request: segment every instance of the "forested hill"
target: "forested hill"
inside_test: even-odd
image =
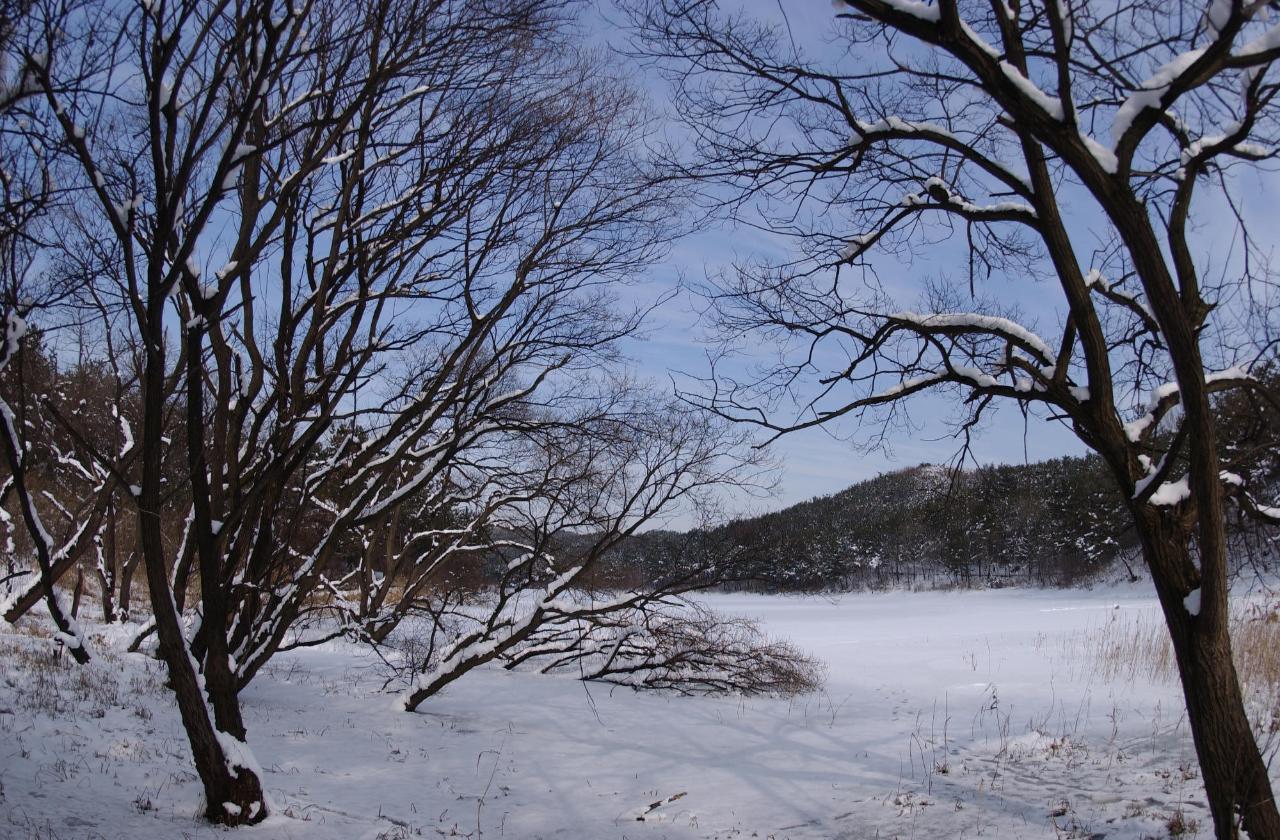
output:
[[[1042,585],[1071,584],[1116,561],[1118,554],[1134,547],[1122,500],[1097,458],[1064,458],[1023,466],[995,466],[959,472],[929,464],[885,474],[830,496],[816,498],[778,512],[732,522],[720,530],[742,551],[742,566],[768,585],[789,589],[932,585],[951,583],[986,585],[1020,583]]]
[[[734,520],[713,530],[685,534],[651,533],[630,540],[610,565],[612,573],[657,577],[673,563],[732,552],[731,574],[736,586],[769,590],[842,590],[869,587],[1040,585],[1072,585],[1118,562],[1131,562],[1135,541],[1122,501],[1098,458],[1067,457],[1029,465],[985,467],[957,472],[935,465],[921,465],[865,480],[835,494],[811,499],[780,511]]]

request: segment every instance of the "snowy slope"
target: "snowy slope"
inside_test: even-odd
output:
[[[850,595],[839,599],[709,595],[716,609],[761,618],[767,629],[822,657],[831,666],[825,693],[793,700],[666,697],[549,676],[489,669],[469,676],[414,714],[395,711],[375,660],[343,643],[283,656],[243,695],[251,745],[263,766],[275,813],[264,825],[235,832],[247,838],[555,837],[568,838],[1098,837],[1118,840],[1168,836],[1166,821],[1179,810],[1209,837],[1208,821],[1177,687],[1139,679],[1112,683],[1098,679],[1081,648],[1087,632],[1111,621],[1157,621],[1153,595],[1132,589],[1095,592],[1018,591]],[[197,820],[201,796],[157,663],[126,654],[99,655],[87,677],[72,666],[40,667],[50,643],[27,636],[5,636],[0,687],[0,838],[198,838],[226,836]]]

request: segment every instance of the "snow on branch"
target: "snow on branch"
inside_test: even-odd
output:
[[[1146,406],[1147,410],[1137,418],[1124,424],[1123,428],[1127,438],[1132,443],[1141,443],[1147,435],[1159,426],[1160,419],[1180,401],[1180,387],[1176,381],[1169,381],[1158,386],[1150,392]],[[1237,385],[1256,381],[1249,372],[1237,365],[1223,370],[1206,374],[1205,383],[1210,391],[1221,391]]]
[[[1249,497],[1250,504],[1248,509],[1255,514],[1271,522],[1280,524],[1280,506],[1274,505],[1264,505],[1258,503]]]
[[[1234,52],[1232,57],[1236,59],[1254,59],[1267,58],[1269,54],[1280,50],[1280,23],[1270,27],[1261,35],[1244,44],[1241,48]]]
[[[446,685],[477,666],[488,662],[525,639],[542,624],[548,612],[560,610],[559,599],[584,571],[584,564],[570,567],[545,584],[531,608],[522,615],[511,615],[500,609],[493,611],[483,626],[458,638],[441,656],[440,661],[416,679],[411,687],[396,698],[395,708],[412,711],[424,700]]]
[[[1155,315],[1147,304],[1131,293],[1112,283],[1096,268],[1090,270],[1084,279],[1086,287],[1114,303],[1121,305],[1132,313],[1141,321],[1148,332],[1157,337],[1162,333]]]
[[[907,378],[883,391],[877,393],[868,398],[868,402],[884,402],[923,390],[933,385],[947,380],[948,371],[937,371],[913,377]]]
[[[1006,318],[975,313],[932,313],[922,314],[909,311],[890,313],[887,320],[916,327],[923,331],[970,333],[983,333],[1002,338],[1034,354],[1042,364],[1051,364],[1054,358],[1054,352],[1043,339],[1018,323]]]
[[[1252,492],[1250,492],[1245,478],[1238,473],[1222,470],[1219,476],[1221,482],[1224,486],[1225,492],[1233,498],[1245,512],[1270,524],[1280,524],[1280,505],[1272,505],[1260,503]]]
[[[901,222],[923,210],[941,210],[953,213],[973,222],[1014,222],[1030,225],[1036,224],[1037,214],[1033,207],[1023,202],[999,202],[988,205],[979,205],[964,199],[941,179],[935,176],[925,180],[925,193],[909,192],[900,199],[897,207],[888,209],[877,223],[874,231],[852,237],[838,254],[842,261],[851,261],[862,254]]]
[[[0,357],[0,367],[4,366],[17,352],[20,340],[27,334],[27,325],[24,319],[11,309],[4,317],[3,353]]]
[[[912,16],[922,21],[937,22],[941,19],[941,11],[938,3],[928,3],[921,0],[882,0],[883,4],[896,12]]]
[[[1113,143],[1112,149],[1117,148],[1134,123],[1135,119],[1144,109],[1163,110],[1174,87],[1193,67],[1205,53],[1205,47],[1182,53],[1159,68],[1130,94],[1116,111],[1111,131]]]
[[[1203,136],[1193,141],[1182,150],[1180,160],[1183,169],[1193,164],[1204,160],[1216,154],[1226,154],[1250,160],[1263,160],[1276,155],[1277,151],[1275,147],[1247,140],[1247,127],[1238,121],[1227,126],[1222,133]]]
[[[932,121],[910,120],[897,116],[890,116],[871,122],[854,119],[852,123],[853,131],[851,142],[856,146],[882,141],[913,140],[941,147],[961,155],[1004,184],[1018,194],[1030,199],[1032,192],[1025,176],[1009,168],[1004,164],[982,152],[971,142],[962,138],[941,124]]]
[[[978,205],[963,198],[941,179],[935,176],[928,179],[925,183],[926,195],[915,193],[908,193],[901,201],[902,205],[907,207],[926,206],[936,206],[957,211],[969,218],[976,220],[1020,220],[1031,224],[1036,218],[1036,210],[1024,202],[999,202],[989,205]],[[929,205],[929,198],[935,203]]]
[[[1171,482],[1162,482],[1148,498],[1149,503],[1156,506],[1174,506],[1190,498],[1191,494],[1189,483],[1189,477],[1185,476],[1178,480]]]
[[[1000,61],[999,66],[1006,79],[1010,81],[1024,97],[1055,120],[1063,122],[1065,115],[1062,100],[1058,97],[1049,95],[1013,65],[1006,61]]]

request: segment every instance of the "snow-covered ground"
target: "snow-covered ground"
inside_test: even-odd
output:
[[[264,769],[275,814],[261,826],[237,830],[236,836],[333,840],[446,836],[532,838],[1101,838],[1166,838],[1175,812],[1212,834],[1177,687],[1140,678],[1111,683],[1093,675],[1091,639],[1109,622],[1158,621],[1153,595],[1139,588],[1094,591],[1022,591],[861,594],[838,597],[708,596],[716,610],[759,618],[772,635],[788,638],[830,665],[825,693],[790,700],[659,696],[554,676],[486,670],[469,675],[413,714],[395,710],[376,662],[355,647],[339,643],[283,656],[242,695],[251,745]],[[203,838],[227,835],[199,821],[200,797],[183,735],[156,663],[128,654],[99,655],[87,674],[70,664],[38,669],[19,651],[50,642],[10,634],[0,650],[0,838]]]

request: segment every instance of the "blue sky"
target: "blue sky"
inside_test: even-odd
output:
[[[780,470],[777,489],[767,497],[742,493],[726,500],[729,511],[746,513],[780,508],[817,495],[832,493],[877,474],[923,463],[953,462],[961,446],[946,423],[957,407],[944,396],[916,398],[910,405],[911,427],[895,429],[886,447],[870,451],[855,445],[859,432],[851,423],[786,435],[771,447]],[[674,378],[680,388],[697,389],[697,383],[681,374],[704,375],[708,372],[706,326],[700,314],[706,302],[682,285],[699,286],[713,273],[739,260],[787,253],[796,243],[723,221],[682,237],[662,264],[627,295],[639,302],[675,291],[675,296],[652,314],[646,339],[627,348],[640,373],[659,380]],[[1033,417],[1026,421],[1014,405],[1004,405],[994,412],[972,444],[972,455],[980,463],[1020,463],[1085,452],[1078,440],[1063,425]],[[786,18],[797,46],[808,55],[820,55],[827,47],[834,15],[831,3],[809,0],[803,3],[786,3]],[[961,252],[947,249],[921,257],[910,269],[887,261],[877,266],[883,280],[892,285],[899,277],[913,286],[925,275],[938,273]],[[605,5],[597,5],[590,25],[607,41],[625,37],[618,24],[622,17]],[[756,17],[781,21],[781,0],[742,0],[741,6]],[[663,82],[643,76],[637,67],[637,77],[659,111],[665,106]],[[1051,307],[1029,314],[1034,319],[1055,325],[1060,315]],[[1055,295],[1032,296],[1052,304]]]
[[[956,409],[955,403],[942,396],[917,398],[910,405],[911,428],[894,430],[886,450],[867,451],[847,438],[858,439],[858,430],[850,423],[792,433],[773,443],[772,450],[781,470],[776,491],[764,498],[743,493],[727,501],[734,512],[758,512],[780,508],[812,497],[836,492],[858,481],[886,472],[923,463],[947,463],[954,459],[961,445],[950,435],[946,420]],[[695,291],[681,288],[682,280],[691,286],[704,282],[708,274],[765,249],[773,251],[787,243],[768,243],[757,230],[737,230],[726,224],[685,236],[675,247],[667,260],[631,292],[639,301],[675,291],[675,296],[651,315],[645,339],[627,348],[641,373],[663,381],[672,377],[680,388],[694,390],[699,386],[687,375],[702,376],[708,371],[706,329],[701,313],[706,304]],[[1012,404],[1000,406],[973,442],[973,456],[981,463],[1024,463],[1086,451],[1072,433],[1060,424],[1031,417],[1027,422]],[[912,271],[930,270],[918,264]],[[885,271],[901,270],[890,264]],[[1050,311],[1041,317],[1055,318]]]

